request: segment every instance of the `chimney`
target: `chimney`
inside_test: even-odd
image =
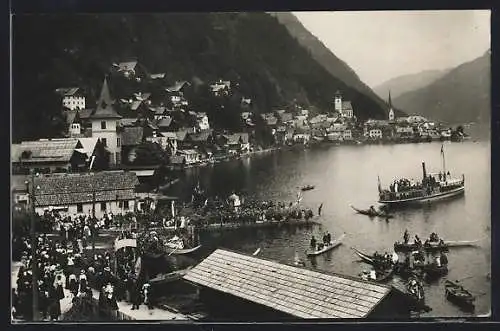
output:
[[[425,164],[425,162],[422,162],[423,180],[424,178],[424,181],[427,176]]]

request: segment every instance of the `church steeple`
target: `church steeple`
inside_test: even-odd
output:
[[[388,117],[389,121],[393,121],[395,120],[395,116],[392,104],[391,96],[390,91],[389,89],[388,103],[389,109],[388,113]]]
[[[116,112],[112,106],[114,104],[114,100],[112,100],[107,81],[105,77],[101,91],[100,96],[98,100],[96,109],[92,117],[95,118],[121,118],[121,116]]]
[[[388,100],[389,107],[390,109],[394,108],[392,106],[391,94],[389,89],[389,93]]]

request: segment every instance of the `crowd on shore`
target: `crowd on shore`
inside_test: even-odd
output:
[[[62,312],[61,300],[67,298],[84,313],[90,313],[92,308],[93,289],[99,291],[99,307],[101,314],[118,309],[117,301],[126,300],[132,304],[132,309],[137,309],[141,303],[151,308],[151,290],[147,279],[141,278],[135,264],[138,254],[130,248],[125,248],[113,255],[110,250],[98,254],[89,247],[89,232],[96,231],[101,227],[110,227],[113,217],[106,216],[99,220],[89,216],[63,217],[56,212],[47,212],[39,219],[43,229],[47,232],[37,234],[35,250],[33,254],[31,237],[23,236],[15,238],[16,244],[13,248],[13,258],[21,263],[17,274],[16,284],[12,290],[12,315],[13,319],[34,320],[33,303],[33,272],[36,272],[38,300],[38,319],[47,320],[60,320]],[[132,232],[124,232],[121,238],[137,236]],[[112,269],[116,269],[116,273],[112,273]]]

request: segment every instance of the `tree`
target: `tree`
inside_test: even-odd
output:
[[[165,165],[168,161],[168,157],[166,153],[159,144],[151,142],[145,142],[135,148],[135,158],[132,162],[132,164],[137,165]]]

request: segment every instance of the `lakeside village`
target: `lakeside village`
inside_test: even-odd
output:
[[[141,181],[152,176],[153,171],[130,167],[123,160],[138,158],[142,152],[137,147],[145,142],[153,143],[169,154],[169,164],[184,167],[202,162],[240,156],[263,148],[251,142],[251,132],[229,133],[212,131],[207,114],[184,110],[189,104],[182,89],[192,86],[188,81],[164,89],[172,108],[152,102],[152,94],[138,91],[129,99],[120,100],[138,113],[130,119],[119,115],[105,79],[96,108],[88,109],[78,88],[59,89],[67,118],[70,137],[27,141],[12,145],[13,252],[12,317],[21,320],[75,320],[89,318],[117,319],[158,320],[200,320],[207,316],[212,320],[276,320],[304,318],[387,318],[404,317],[423,306],[423,276],[441,276],[446,273],[447,258],[444,254],[454,243],[441,241],[434,233],[423,246],[417,235],[414,243],[409,243],[406,232],[404,243],[396,243],[393,250],[408,253],[405,259],[355,252],[375,269],[373,273],[356,277],[303,268],[305,264],[298,256],[292,266],[257,257],[260,249],[249,255],[221,249],[216,250],[194,267],[178,267],[171,260],[175,256],[200,254],[200,231],[221,231],[243,228],[294,226],[311,227],[318,223],[322,205],[307,209],[301,205],[302,194],[315,187],[303,187],[292,202],[251,201],[234,193],[228,197],[210,197],[199,185],[194,188],[191,201],[141,191]],[[379,141],[389,132],[394,139],[414,139],[416,134],[427,139],[452,139],[452,132],[419,117],[396,118],[390,106],[387,122],[370,120],[358,127],[351,103],[337,93],[334,102],[335,115],[320,115],[310,118],[304,108],[294,112],[280,111],[262,115],[276,144],[305,144],[324,141]],[[402,185],[395,189],[391,186],[391,203],[407,202],[409,192],[420,191],[410,199],[422,200],[463,193],[464,181],[453,181],[445,171],[433,177],[424,171],[422,186]],[[196,304],[180,304],[164,298],[178,286],[179,280],[195,286]],[[344,237],[325,233],[321,243],[312,242],[307,257],[315,257],[338,246]],[[116,73],[134,81],[141,81],[136,74],[137,62],[116,64]],[[454,283],[447,286],[447,297],[468,303],[465,289]],[[209,86],[215,96],[230,95],[232,82],[220,81]],[[400,290],[384,284],[395,273],[409,280],[407,289]],[[370,216],[390,218],[389,211],[358,210]],[[256,120],[249,111],[241,119],[251,128]],[[293,290],[301,278],[303,290]],[[389,193],[379,188],[381,198]],[[161,80],[164,74],[149,77]],[[438,253],[438,257],[429,257],[429,252]],[[226,302],[224,310],[219,309],[221,302]],[[408,254],[416,250],[423,256]],[[277,289],[270,292],[269,283]]]

